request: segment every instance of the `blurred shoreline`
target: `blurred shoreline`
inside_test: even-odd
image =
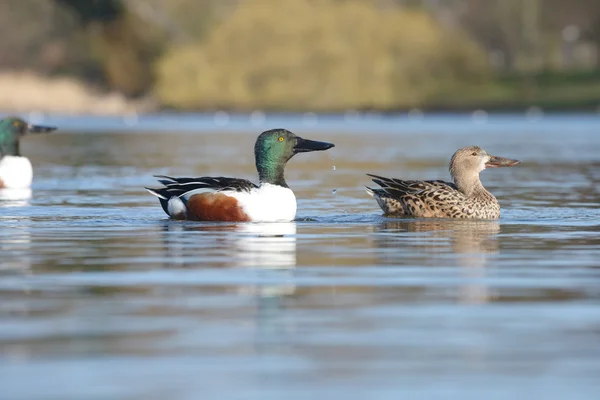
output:
[[[468,113],[376,113],[273,113],[269,112],[239,113],[228,113],[223,110],[212,113],[163,112],[147,114],[139,114],[133,113],[113,116],[89,115],[48,114],[33,112],[22,116],[35,123],[42,123],[59,127],[59,132],[92,133],[111,133],[115,132],[137,134],[151,133],[170,134],[176,132],[185,132],[196,135],[224,133],[254,134],[269,129],[282,127],[301,134],[364,135],[365,133],[386,135],[418,137],[415,132],[453,135],[456,131],[477,135],[483,132],[500,136],[550,134],[563,134],[569,132],[570,140],[576,140],[573,135],[586,135],[595,131],[600,122],[600,113],[565,113],[561,112],[535,113],[486,113],[479,111]]]
[[[115,116],[138,114],[150,114],[162,112],[185,113],[202,113],[221,112],[246,114],[268,112],[287,114],[304,113],[335,114],[362,113],[399,114],[406,113],[417,116],[421,113],[505,113],[576,112],[600,112],[600,98],[595,96],[562,99],[540,98],[538,102],[516,98],[511,99],[471,98],[467,93],[464,98],[454,98],[449,102],[443,101],[431,103],[423,107],[369,108],[352,110],[318,107],[310,109],[266,109],[258,111],[253,109],[204,107],[196,109],[187,109],[161,106],[155,98],[148,96],[138,99],[131,99],[117,91],[108,92],[97,89],[76,78],[64,77],[46,77],[30,72],[0,71],[0,87],[5,96],[0,96],[0,113],[5,114],[40,113],[45,114]]]
[[[103,92],[92,87],[77,79],[67,77],[47,78],[31,72],[23,72],[1,71],[0,76],[0,87],[3,94],[0,98],[0,110],[4,113],[27,113],[31,112],[46,113],[108,115],[120,115],[132,113],[147,113],[159,111],[159,106],[150,98],[135,100],[129,99],[121,93],[115,91],[111,92]]]

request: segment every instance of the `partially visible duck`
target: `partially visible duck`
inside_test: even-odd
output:
[[[23,119],[15,117],[8,117],[0,120],[0,188],[17,189],[29,188],[32,182],[33,172],[32,165],[28,158],[21,156],[19,147],[19,143],[22,137],[28,133],[44,133],[54,131],[55,127],[28,124]]]

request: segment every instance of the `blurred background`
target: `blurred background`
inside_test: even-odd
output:
[[[111,114],[167,110],[186,111],[269,111],[336,112],[346,110],[406,111],[414,108],[436,111],[516,111],[534,107],[546,110],[600,110],[600,0],[191,0],[0,0],[0,111]]]
[[[0,196],[0,398],[13,400],[82,399],[359,399],[458,398],[465,400],[600,398],[600,134],[600,0],[0,0],[0,114],[21,114],[26,120],[60,128],[51,134],[22,137],[20,151],[33,163],[34,181],[26,199]],[[252,149],[259,131],[283,126],[304,137],[336,143],[332,150],[295,156],[286,169],[286,178],[298,200],[297,220],[286,224],[220,224],[168,221],[157,200],[143,189],[157,184],[153,176],[229,176],[257,180]],[[482,181],[502,205],[500,221],[467,221],[385,218],[364,187],[372,184],[366,173],[405,179],[448,179],[448,160],[458,147],[480,145],[492,154],[522,160],[520,166],[482,172]]]

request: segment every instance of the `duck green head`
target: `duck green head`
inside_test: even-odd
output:
[[[19,141],[21,137],[28,133],[43,133],[53,131],[57,128],[53,127],[29,124],[22,119],[15,117],[8,117],[0,120],[0,157],[7,155],[20,156],[19,147]]]
[[[285,129],[274,129],[263,132],[259,136],[255,144],[255,159],[260,181],[262,183],[268,183],[277,185],[287,187],[284,177],[284,168],[287,162],[295,155],[299,153],[326,150],[335,146],[332,143],[322,142],[304,139]]]

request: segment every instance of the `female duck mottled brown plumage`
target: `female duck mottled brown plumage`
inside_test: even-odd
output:
[[[459,149],[452,157],[449,168],[454,183],[437,180],[420,181],[416,180],[404,180],[394,179],[368,174],[382,188],[378,189],[367,188],[367,193],[375,198],[380,206],[386,214],[401,216],[408,216],[426,218],[462,218],[485,219],[498,219],[500,215],[500,207],[496,198],[483,187],[478,174],[486,168],[509,167],[518,165],[520,161],[489,155],[486,151],[476,146]]]

